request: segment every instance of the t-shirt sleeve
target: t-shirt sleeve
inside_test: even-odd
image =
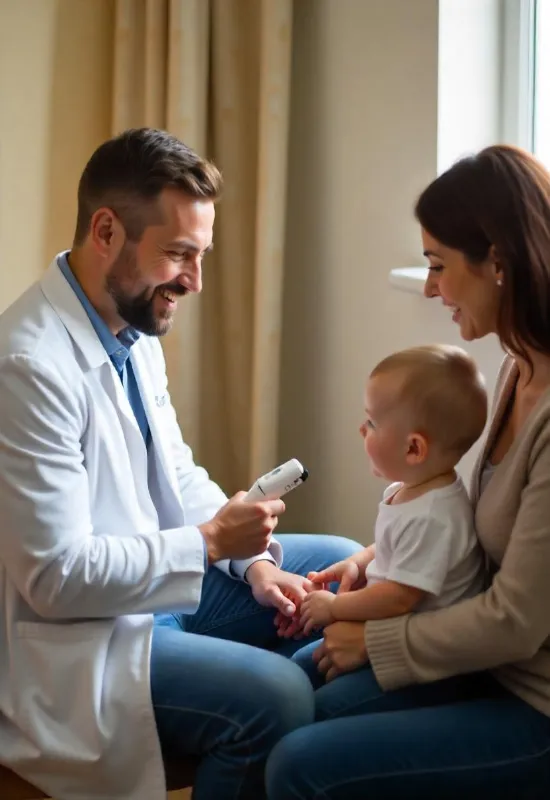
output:
[[[452,527],[440,519],[424,516],[408,520],[402,530],[393,537],[391,557],[386,579],[423,590],[436,596],[440,594],[449,569],[452,546]]]

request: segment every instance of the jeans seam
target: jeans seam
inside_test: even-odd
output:
[[[462,772],[467,770],[482,769],[493,769],[500,766],[519,763],[523,761],[526,761],[539,759],[550,753],[550,746],[547,746],[541,751],[513,758],[485,763],[471,764],[459,766],[452,766],[448,768],[430,768],[415,770],[384,772],[359,777],[345,781],[339,781],[333,784],[326,786],[314,795],[313,800],[326,800],[330,797],[327,793],[333,789],[351,785],[360,781],[368,781],[380,778],[389,777],[396,775],[407,777],[417,775],[451,772]]]
[[[224,715],[213,712],[204,711],[197,709],[172,705],[154,704],[154,710],[183,712],[222,720],[235,728],[241,737],[243,733],[243,726],[239,723]],[[235,796],[236,800],[239,798],[244,780],[244,774],[251,764],[251,747],[249,743],[247,747],[248,751],[248,756],[245,760],[242,779],[240,784],[237,788],[237,792]]]
[[[342,716],[347,716],[346,712],[350,709],[359,709],[364,703],[368,703],[379,696],[378,693],[375,693],[370,696],[363,699],[362,703],[359,706],[355,701],[344,706],[340,706],[338,710],[331,713],[325,717],[323,717],[323,721],[327,721],[333,719],[338,718]]]
[[[225,617],[221,620],[216,620],[215,623],[203,628],[199,631],[187,631],[187,632],[201,635],[239,620],[244,617],[249,618],[265,613],[265,611],[269,609],[263,607],[252,612],[248,612],[245,614],[236,614],[232,616]]]

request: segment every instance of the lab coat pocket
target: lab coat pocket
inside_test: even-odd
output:
[[[115,620],[96,620],[84,622],[62,624],[35,622],[16,622],[13,644],[13,679],[18,685],[13,695],[21,699],[17,715],[21,725],[30,735],[42,752],[71,754],[85,761],[97,758],[103,749],[102,740],[111,730],[114,721],[108,718],[113,712],[101,704],[103,683],[107,672],[106,665],[110,642],[115,628]],[[99,725],[90,724],[94,718]]]

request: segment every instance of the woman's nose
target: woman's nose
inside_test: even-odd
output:
[[[439,292],[437,278],[433,272],[429,270],[424,286],[424,296],[427,298],[431,298],[439,296]]]

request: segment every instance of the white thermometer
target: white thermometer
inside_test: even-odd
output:
[[[297,459],[292,459],[277,467],[270,472],[257,479],[244,498],[244,501],[253,502],[258,502],[264,500],[269,500],[278,499],[290,491],[302,484],[308,477],[308,472]]]

